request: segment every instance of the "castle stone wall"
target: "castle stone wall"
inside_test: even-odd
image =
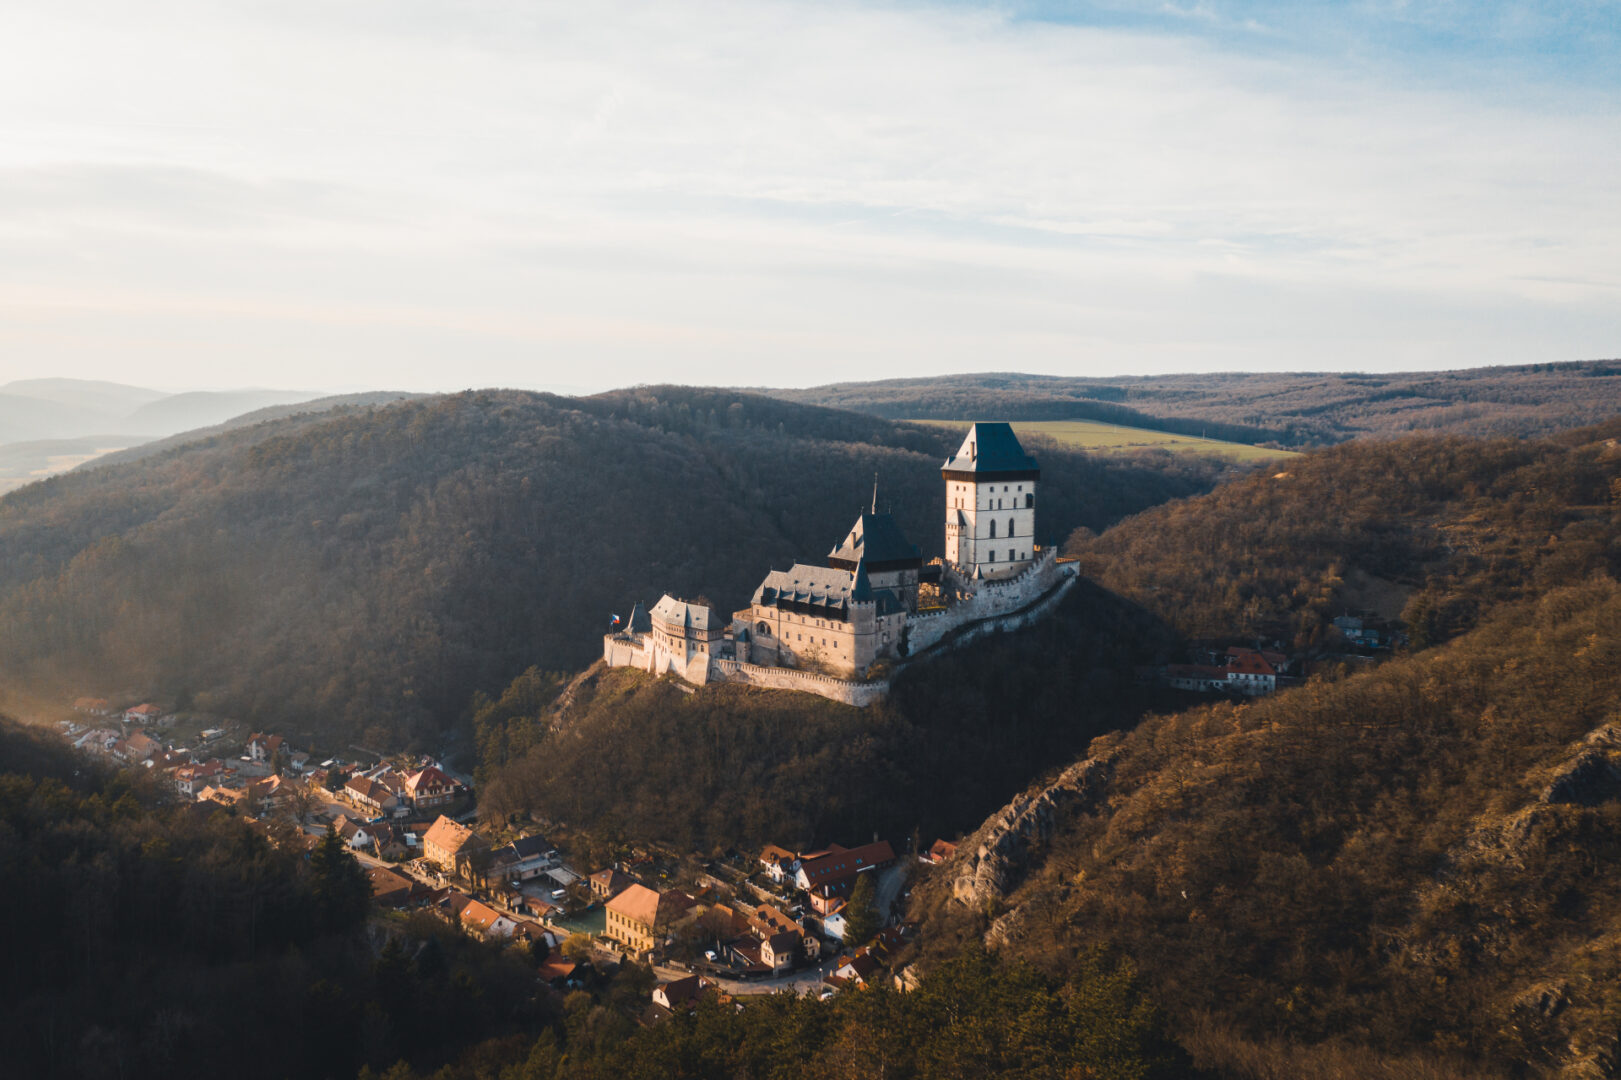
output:
[[[882,698],[888,693],[890,686],[888,680],[856,681],[786,668],[766,667],[718,658],[710,663],[712,681],[736,683],[767,688],[807,692],[857,707],[865,707]]]

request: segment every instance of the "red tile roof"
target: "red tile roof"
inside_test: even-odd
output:
[[[802,858],[800,871],[805,877],[810,889],[835,885],[853,877],[863,869],[894,862],[893,848],[886,840],[846,850],[834,844],[827,853],[816,858]]]

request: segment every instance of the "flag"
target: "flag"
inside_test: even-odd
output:
[[[621,621],[621,616],[618,614],[612,614],[612,620],[611,625],[618,625]]]

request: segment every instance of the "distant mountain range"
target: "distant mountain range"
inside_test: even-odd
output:
[[[1621,412],[1621,359],[1430,372],[1380,373],[1293,372],[1283,373],[1212,373],[1087,378],[1006,373],[986,373],[834,384],[804,389],[770,389],[759,391],[785,400],[852,410],[893,419],[1094,420],[1251,443],[1272,442],[1291,447],[1327,445],[1362,437],[1392,437],[1410,434],[1456,434],[1477,437],[1539,437],[1603,421]]]
[[[111,382],[51,378],[14,381],[0,386],[0,443],[114,434],[146,438],[161,437],[189,429],[212,425],[241,414],[268,406],[298,403],[324,396],[317,392],[257,389],[171,393]]]
[[[315,392],[257,389],[172,393],[112,382],[57,378],[18,380],[0,386],[0,493],[94,459],[103,454],[140,445],[148,441],[219,424],[265,408],[303,404],[323,397]]]

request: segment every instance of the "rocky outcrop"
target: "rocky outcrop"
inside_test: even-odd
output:
[[[1073,765],[1050,784],[1038,790],[1023,793],[991,817],[969,838],[960,845],[954,862],[953,898],[975,909],[983,909],[1005,897],[1023,871],[1031,844],[1049,837],[1063,814],[1091,808],[1101,797],[1113,768],[1107,759],[1091,758]]]
[[[1616,752],[1607,748],[1608,742],[1594,739],[1611,726],[1607,725],[1588,737],[1589,746],[1564,763],[1541,793],[1541,801],[1550,804],[1569,804],[1592,807],[1621,797],[1621,770],[1616,761]]]

